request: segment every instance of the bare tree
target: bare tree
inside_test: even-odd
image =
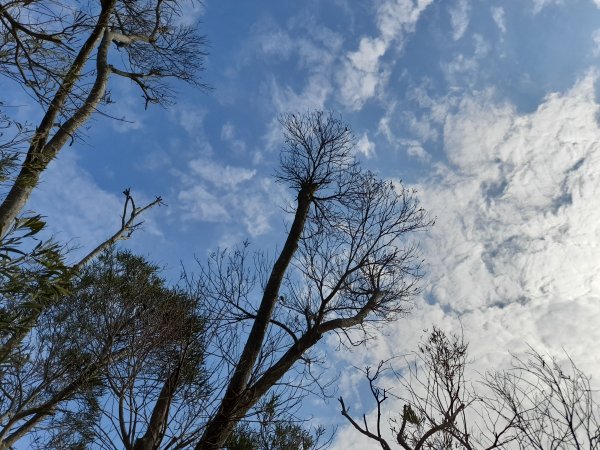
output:
[[[345,343],[357,343],[369,338],[369,324],[394,320],[408,311],[420,277],[417,246],[408,238],[415,232],[430,225],[413,192],[361,169],[354,159],[354,139],[348,126],[332,114],[321,112],[289,114],[281,118],[286,144],[276,178],[291,189],[295,198],[291,211],[293,218],[281,250],[273,263],[260,253],[254,256],[252,265],[246,248],[215,254],[204,268],[197,287],[210,308],[206,313],[213,338],[209,344],[209,353],[216,355],[220,365],[217,378],[224,384],[221,393],[215,400],[215,410],[195,448],[201,450],[221,448],[234,427],[270,390],[287,387],[307,388],[301,381],[311,377],[314,358],[310,351],[326,333],[337,333]]]
[[[556,358],[545,356],[533,350],[523,357],[514,357],[512,369],[503,372],[488,374],[484,383],[494,395],[484,399],[485,406],[511,425],[515,443],[514,448],[523,449],[585,449],[590,450],[600,448],[600,405],[597,400],[597,390],[592,389],[589,376],[582,372],[568,356],[566,363],[560,363]]]
[[[590,386],[590,379],[578,369],[570,359],[567,367],[532,350],[524,358],[514,357],[511,370],[489,373],[476,383],[468,383],[465,377],[467,363],[467,346],[459,336],[448,336],[436,327],[425,342],[421,345],[413,362],[408,361],[402,372],[396,372],[385,362],[380,363],[375,371],[364,370],[375,405],[374,417],[370,420],[365,414],[359,422],[351,414],[343,399],[339,399],[342,408],[341,413],[356,430],[379,444],[383,450],[458,449],[472,450],[479,449],[599,449],[600,425],[598,418],[600,410]],[[403,404],[402,411],[398,416],[390,418],[390,432],[386,431],[382,422],[389,412],[383,404],[392,397]],[[387,371],[395,375],[395,383],[385,389],[378,384]]]
[[[113,75],[128,78],[140,88],[146,103],[167,103],[171,97],[167,77],[198,84],[196,75],[203,62],[203,41],[194,28],[184,24],[180,18],[182,2],[161,0],[106,0],[87,2],[59,2],[44,0],[15,0],[0,2],[0,73],[16,81],[42,106],[44,113],[30,139],[30,145],[6,196],[0,205],[0,239],[5,236],[24,207],[41,174],[50,162],[67,143],[72,141],[80,128],[103,104],[113,102],[107,90],[109,77]]]

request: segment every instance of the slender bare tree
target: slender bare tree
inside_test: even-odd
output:
[[[486,408],[500,416],[504,423],[510,424],[514,443],[513,448],[523,449],[582,449],[591,450],[600,448],[600,404],[598,403],[597,390],[592,388],[589,376],[582,372],[569,356],[562,363],[554,357],[545,356],[531,349],[524,357],[513,357],[513,367],[506,371],[488,374],[483,384],[493,393],[483,398]]]
[[[525,357],[513,357],[513,366],[510,370],[489,373],[475,383],[468,383],[465,377],[467,363],[467,346],[459,336],[449,336],[435,328],[418,350],[415,361],[408,361],[401,372],[396,372],[385,362],[380,363],[375,371],[366,368],[365,373],[375,405],[375,413],[371,419],[364,414],[361,421],[354,418],[343,399],[339,399],[343,415],[356,430],[379,444],[383,450],[460,449],[468,450],[585,449],[589,450],[600,448],[600,409],[590,385],[590,380],[569,358],[566,366],[531,349]],[[383,404],[392,397],[403,404],[401,413],[391,419],[389,433],[382,422],[390,413]],[[395,375],[387,390],[379,385],[387,370]]]
[[[354,139],[348,126],[333,114],[318,111],[305,114],[286,114],[280,119],[285,133],[286,146],[276,178],[291,189],[295,198],[291,211],[293,218],[281,250],[273,262],[260,253],[249,259],[246,246],[235,251],[215,253],[204,268],[197,287],[210,307],[206,312],[213,338],[209,344],[209,354],[217,355],[222,369],[217,377],[223,384],[222,392],[215,402],[215,410],[195,448],[201,450],[220,449],[236,424],[270,391],[286,386],[307,387],[301,382],[311,376],[315,359],[310,351],[327,333],[337,333],[345,343],[361,342],[369,337],[369,324],[392,321],[407,313],[421,274],[417,246],[411,239],[415,231],[426,228],[430,223],[412,191],[392,182],[378,179],[374,174],[361,169],[354,158]]]

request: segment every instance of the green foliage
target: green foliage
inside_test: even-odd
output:
[[[257,429],[252,428],[246,424],[239,425],[230,436],[225,444],[226,450],[310,450],[318,448],[318,437],[297,423],[284,421],[262,426]],[[317,434],[321,433],[318,428]]]
[[[40,324],[40,338],[47,341],[48,348],[53,348],[54,366],[60,365],[66,379],[73,380],[84,370],[89,370],[89,375],[79,381],[77,392],[45,425],[38,437],[45,436],[37,447],[47,449],[73,448],[86,441],[89,448],[101,447],[104,439],[110,439],[117,448],[128,447],[121,442],[126,438],[132,443],[145,432],[162,387],[174,370],[178,372],[176,388],[170,400],[178,412],[164,424],[168,436],[184,436],[186,431],[177,429],[182,422],[189,426],[199,426],[193,419],[208,387],[204,370],[203,320],[197,313],[197,299],[175,287],[168,286],[161,275],[159,267],[132,253],[111,248],[104,252],[73,278],[71,294],[63,298],[61,302],[43,314]],[[118,416],[134,434],[125,438],[110,424]]]
[[[248,423],[241,423],[233,431],[226,442],[226,449],[231,450],[314,450],[322,447],[320,441],[325,431],[321,426],[313,430],[308,429],[288,415],[286,411],[281,411],[281,399],[279,395],[272,393],[261,402],[257,411],[257,425],[253,427]]]
[[[71,271],[64,261],[63,248],[53,240],[42,241],[37,237],[45,229],[45,223],[40,215],[27,215],[16,219],[10,231],[0,242],[0,365],[15,355],[23,340],[34,326],[41,312],[52,305],[60,298],[68,294],[70,286]]]
[[[0,238],[0,336],[5,337],[6,332],[14,333],[21,327],[35,319],[36,315],[57,295],[65,295],[68,291],[71,272],[64,261],[62,246],[50,239],[44,241],[40,237],[46,225],[41,215],[30,212],[26,212],[14,220],[11,227],[4,237]],[[15,172],[20,164],[20,155],[23,145],[27,145],[30,135],[29,128],[15,121],[0,111],[0,188],[10,186],[14,180]]]

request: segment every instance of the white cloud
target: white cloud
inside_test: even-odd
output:
[[[236,167],[228,165],[222,165],[210,160],[204,159],[196,159],[189,162],[189,166],[194,174],[198,175],[204,180],[208,181],[218,187],[225,187],[230,189],[253,178],[256,173],[256,169],[249,169],[241,167]]]
[[[443,217],[433,230],[435,248],[432,272],[441,277],[432,283],[432,294],[440,304],[463,314],[478,308],[498,308],[513,304],[545,304],[588,296],[600,296],[600,283],[595,281],[598,242],[593,225],[600,201],[597,196],[600,192],[597,173],[599,163],[594,89],[595,75],[589,75],[564,95],[553,94],[531,115],[518,115],[510,105],[492,104],[488,93],[463,101],[457,114],[449,116],[444,127],[445,147],[451,167],[440,166],[437,178],[423,185],[424,202],[431,204],[434,214]]]
[[[356,148],[358,152],[368,159],[375,155],[375,144],[369,140],[368,134],[365,131],[356,144]]]
[[[465,86],[473,86],[480,75],[480,63],[489,53],[491,49],[491,45],[482,35],[475,33],[472,38],[473,40],[473,51],[472,55],[466,55],[462,53],[458,53],[447,63],[443,63],[442,66],[446,80],[450,85],[459,89],[464,89]],[[462,86],[462,88],[457,87]]]
[[[456,40],[460,39],[464,34],[469,24],[470,18],[470,9],[471,5],[469,0],[458,0],[456,4],[449,10],[450,18],[453,34],[453,39]]]
[[[563,4],[565,2],[562,0],[532,0],[533,4],[533,10],[534,14],[538,13],[545,7],[552,4],[559,5]]]
[[[309,76],[305,85],[300,93],[295,92],[290,86],[282,87],[273,79],[269,87],[271,100],[277,114],[292,112],[301,112],[313,110],[324,110],[326,102],[333,90],[331,84],[329,77],[320,73],[317,73]],[[263,137],[266,151],[274,151],[282,142],[282,135],[281,126],[275,117],[267,125]],[[263,159],[262,151],[258,151],[255,156],[255,160],[259,162]]]
[[[431,157],[427,151],[417,142],[411,142],[407,147],[407,151],[408,155],[417,159],[423,162],[429,162],[431,159]]]
[[[256,43],[260,52],[269,57],[289,58],[293,51],[295,46],[294,41],[287,32],[281,29],[268,27],[264,24],[257,26],[255,38]]]
[[[496,24],[501,32],[504,33],[506,32],[505,13],[503,8],[499,6],[500,7],[493,7],[491,8],[492,16],[493,19]]]
[[[221,133],[221,140],[229,144],[229,145],[234,152],[239,155],[245,152],[246,146],[245,142],[236,136],[236,131],[234,125],[228,122],[222,126]]]
[[[387,0],[380,5],[377,12],[377,23],[379,36],[375,37],[364,36],[360,39],[358,50],[347,53],[338,74],[339,98],[344,105],[355,110],[361,109],[365,102],[374,97],[386,84],[389,77],[389,69],[381,64],[381,60],[393,42],[396,50],[401,52],[406,36],[414,31],[417,22],[421,14],[433,0],[419,0],[415,2],[411,0]]]
[[[594,45],[592,52],[594,56],[600,56],[600,29],[596,29],[592,34],[592,38]]]
[[[277,211],[276,205],[281,203],[281,196],[280,187],[267,178],[256,178],[257,169],[252,169],[221,164],[207,158],[197,158],[188,162],[188,171],[175,173],[182,182],[177,198],[179,202],[178,207],[181,211],[181,215],[184,221],[208,222],[229,224],[231,228],[226,230],[227,237],[222,237],[222,242],[231,242],[230,236],[244,236],[248,234],[253,237],[265,234],[271,230],[271,218]],[[244,232],[234,229],[237,224],[243,224]]]
[[[193,136],[203,132],[203,123],[207,113],[206,109],[197,107],[192,105],[182,104],[177,104],[172,106],[169,111],[172,120],[179,124],[188,134]]]
[[[309,77],[306,84],[301,92],[297,93],[289,86],[282,87],[273,79],[270,86],[272,101],[277,113],[303,111],[317,109],[324,109],[325,103],[332,90],[331,84],[328,77],[318,74]]]
[[[227,210],[218,197],[207,191],[207,189],[201,185],[196,185],[179,191],[178,198],[184,209],[181,216],[186,220],[190,220],[212,222],[225,222],[229,220],[230,216]]]
[[[252,43],[247,53],[253,55],[259,49],[259,56],[267,56],[269,64],[278,59],[285,60],[296,67],[306,71],[304,78],[305,84],[300,89],[294,88],[275,79],[271,78],[265,88],[276,113],[314,109],[325,109],[325,104],[332,92],[332,80],[334,76],[335,61],[339,58],[340,50],[343,40],[340,34],[333,31],[319,23],[315,23],[310,18],[302,17],[292,17],[287,25],[289,29],[283,30],[279,25],[267,20],[261,22],[255,26]],[[267,135],[275,131],[268,126]]]
[[[253,54],[258,50],[259,54],[267,57],[270,62],[277,58],[284,60],[292,58],[302,66],[312,72],[327,69],[329,65],[337,56],[337,52],[343,43],[341,35],[325,27],[321,24],[313,23],[304,16],[300,18],[292,18],[288,24],[288,29],[281,28],[279,24],[267,19],[260,22],[253,27],[253,35],[247,53]],[[292,37],[290,30],[296,32]],[[250,62],[250,58],[246,58],[245,62]]]
[[[583,371],[597,378],[600,373],[600,359],[593,350],[600,337],[597,319],[600,315],[600,280],[597,275],[600,262],[600,148],[594,87],[599,75],[591,72],[566,93],[549,95],[532,114],[518,114],[511,105],[494,103],[488,91],[463,100],[456,112],[448,115],[444,127],[444,142],[450,165],[438,164],[436,176],[422,182],[418,189],[424,205],[437,219],[427,239],[423,240],[424,257],[428,263],[424,297],[410,316],[387,328],[384,345],[377,345],[352,356],[359,366],[414,349],[422,330],[434,324],[456,332],[463,330],[470,347],[474,369],[481,371],[505,367],[510,359],[509,351],[518,353],[526,350],[526,343],[564,359],[563,348]],[[336,438],[334,449],[350,448],[359,438],[355,430],[342,426]]]
[[[377,24],[382,38],[388,43],[395,39],[402,45],[407,34],[414,32],[416,25],[421,14],[432,2],[432,0],[385,0],[380,5],[377,12]]]
[[[344,63],[344,67],[338,76],[338,80],[342,102],[346,105],[354,109],[360,109],[366,100],[374,96],[378,87],[384,84],[388,76],[385,71],[380,70],[379,59],[384,54],[387,49],[387,44],[381,39],[365,38],[361,39],[358,50],[347,54],[347,59]]]

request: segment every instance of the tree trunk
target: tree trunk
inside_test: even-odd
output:
[[[277,300],[280,286],[289,264],[298,246],[308,214],[314,193],[317,187],[313,185],[305,185],[298,194],[295,217],[280,255],[274,265],[264,291],[260,306],[242,353],[217,412],[213,418],[209,421],[200,442],[196,445],[195,450],[217,450],[221,448],[236,424],[259,399],[255,397],[248,398],[246,390],[247,384],[261,349]]]
[[[72,139],[78,128],[87,121],[96,108],[105,91],[110,69],[107,64],[108,49],[110,44],[110,33],[107,28],[116,0],[103,2],[102,10],[98,18],[97,24],[77,55],[66,74],[61,85],[49,106],[32,139],[27,155],[20,171],[7,196],[0,206],[0,240],[7,234],[15,219],[25,206],[33,190],[38,183],[40,175],[69,139]],[[81,72],[100,39],[103,39],[98,48],[96,65],[97,73],[95,82],[88,96],[81,107],[63,124],[59,126],[53,137],[49,138],[52,129],[57,126],[56,122],[63,108],[80,76]]]
[[[137,439],[132,450],[154,450],[158,449],[163,438],[167,423],[171,403],[178,384],[180,371],[179,363],[169,374],[162,388],[157,401],[155,405],[145,434],[141,437]]]

